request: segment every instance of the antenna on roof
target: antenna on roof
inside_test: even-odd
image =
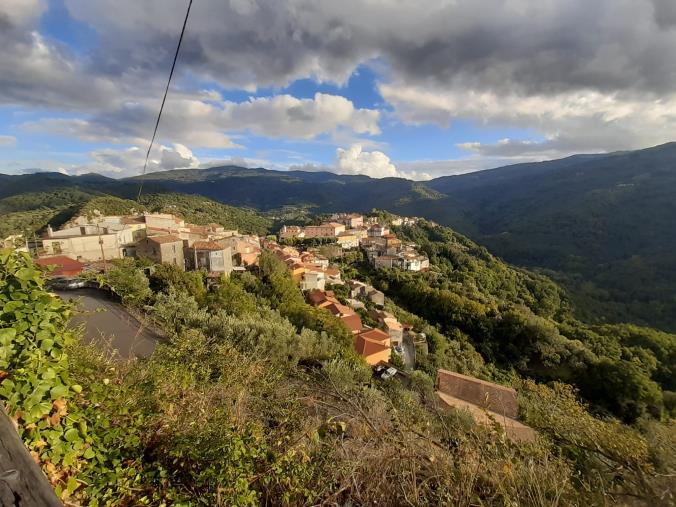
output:
[[[146,175],[147,166],[151,150],[154,143],[161,117],[175,68],[181,45],[189,16],[193,0],[189,0],[187,10],[174,57],[171,69],[157,118],[155,125],[154,130],[146,155],[143,169],[142,176]],[[142,177],[140,184],[139,192],[136,200],[139,202],[142,194],[144,181]]]

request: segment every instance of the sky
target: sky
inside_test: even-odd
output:
[[[177,66],[148,168],[152,171],[231,164],[282,170],[297,169],[422,180],[521,162],[558,158],[577,153],[593,153],[642,148],[676,140],[676,0],[194,0]],[[183,21],[188,0],[1,0],[0,17],[0,172],[10,174],[53,170],[73,175],[96,172],[116,178],[140,174]]]

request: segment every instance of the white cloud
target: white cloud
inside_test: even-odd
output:
[[[376,134],[380,132],[378,124],[380,115],[378,111],[355,108],[352,102],[340,96],[317,93],[313,98],[301,99],[286,95],[251,99],[241,103],[218,100],[212,94],[174,97],[165,109],[158,133],[159,138],[187,144],[192,146],[227,149],[241,147],[231,139],[231,134],[246,132],[274,138],[311,139],[323,134],[332,134],[346,130],[361,134]],[[123,144],[143,144],[150,133],[155,119],[157,104],[153,101],[122,104],[119,108],[96,115],[88,119],[46,119],[26,123],[21,126],[30,131],[46,131],[90,141],[105,141]]]
[[[15,136],[7,135],[0,135],[0,146],[11,146],[15,145],[17,140]]]
[[[354,144],[348,148],[337,148],[336,153],[336,160],[334,165],[328,165],[309,163],[289,166],[289,170],[295,170],[316,172],[323,171],[346,175],[362,175],[374,178],[383,178],[392,177],[419,180],[426,180],[431,178],[429,173],[411,168],[404,171],[399,170],[387,155],[381,151],[364,151],[362,144]]]
[[[666,95],[658,99],[650,100],[632,93],[603,93],[592,90],[581,90],[548,95],[497,94],[492,92],[450,88],[442,90],[395,84],[380,85],[381,94],[395,107],[395,113],[403,122],[414,125],[429,123],[447,126],[457,119],[470,119],[479,124],[500,125],[537,130],[545,140],[523,140],[505,139],[493,144],[468,141],[458,146],[479,155],[490,157],[526,157],[553,158],[579,152],[600,152],[640,148],[672,141],[676,130],[676,94]]]
[[[363,151],[361,145],[356,144],[347,149],[338,148],[336,154],[336,173],[341,174],[366,175],[376,178],[393,177],[398,177],[399,173],[396,167],[391,162],[390,158],[382,152],[378,151],[367,152]]]
[[[90,152],[91,161],[71,169],[74,174],[82,174],[90,172],[95,172],[115,177],[135,176],[141,174],[145,158],[146,150],[138,147],[132,147],[125,149],[104,149]],[[147,168],[147,172],[176,169],[196,168],[200,166],[200,161],[187,146],[174,143],[173,147],[163,146],[155,146],[151,152]]]

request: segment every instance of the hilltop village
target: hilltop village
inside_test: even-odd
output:
[[[195,225],[171,214],[143,213],[135,215],[112,216],[99,214],[76,216],[57,230],[49,226],[43,236],[29,241],[16,235],[5,239],[5,246],[20,246],[36,255],[36,264],[52,268],[52,278],[65,280],[89,272],[104,271],[111,260],[127,258],[145,258],[155,263],[166,263],[183,270],[203,270],[211,283],[217,283],[221,276],[256,268],[262,250],[270,251],[288,266],[293,279],[303,291],[309,304],[324,309],[340,319],[353,334],[355,349],[372,365],[389,361],[393,352],[401,356],[404,363],[411,366],[415,364],[415,342],[424,342],[424,336],[418,336],[383,308],[385,295],[373,287],[356,279],[343,279],[339,267],[328,258],[339,258],[344,253],[361,249],[369,263],[376,269],[393,268],[411,271],[421,271],[429,268],[429,259],[417,251],[415,244],[403,242],[375,217],[366,217],[356,213],[333,214],[323,223],[304,226],[282,225],[278,235],[261,237],[226,229],[219,224]],[[388,222],[393,226],[415,224],[417,218],[393,217]],[[373,325],[362,324],[365,318]],[[328,250],[332,255],[322,254]]]

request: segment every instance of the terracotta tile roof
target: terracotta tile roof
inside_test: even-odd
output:
[[[359,332],[363,329],[363,325],[361,320],[358,314],[354,314],[350,315],[346,315],[340,318],[350,330],[353,333]]]
[[[327,275],[331,276],[335,276],[340,275],[340,270],[337,268],[329,267],[324,270]]]
[[[226,248],[213,241],[195,241],[191,248],[198,250],[202,250],[215,251],[223,250]]]
[[[326,293],[318,289],[313,289],[307,293],[308,302],[313,305],[317,305],[326,300]]]
[[[51,276],[73,276],[79,274],[86,265],[82,263],[66,256],[56,256],[52,257],[42,258],[35,260],[35,264],[44,267],[54,266],[56,268],[51,272]]]
[[[355,336],[354,345],[357,352],[361,355],[367,357],[371,355],[379,353],[390,349],[389,345],[386,345],[377,341],[368,339],[363,336],[364,333],[361,333]]]
[[[350,315],[354,313],[352,309],[338,302],[332,302],[324,307],[328,311],[334,315],[339,316]]]
[[[176,236],[174,235],[161,235],[159,236],[150,236],[147,238],[148,240],[158,244],[172,243],[177,242],[182,242],[182,240]]]
[[[387,318],[383,319],[383,322],[386,327],[391,330],[398,331],[404,330],[401,324],[396,319],[387,317],[389,318]]]
[[[382,343],[383,342],[389,342],[390,338],[388,334],[383,331],[379,329],[370,329],[364,331],[359,334],[359,336],[365,338],[363,339],[371,340]]]

